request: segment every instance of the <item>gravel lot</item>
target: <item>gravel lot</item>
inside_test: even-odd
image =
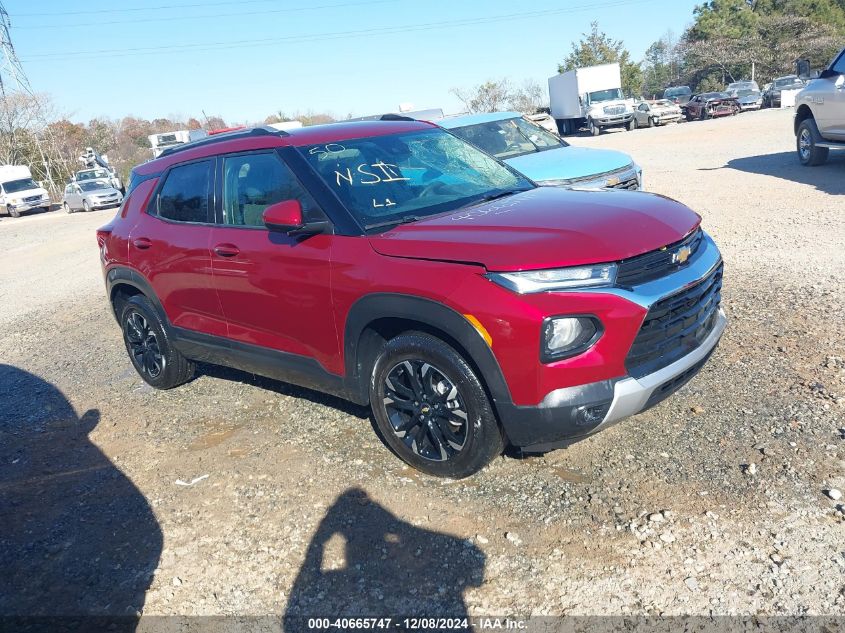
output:
[[[828,165],[804,169],[796,161],[790,111],[762,111],[719,120],[572,139],[573,144],[629,151],[644,168],[647,189],[678,199],[698,211],[724,252],[724,306],[731,322],[722,343],[702,373],[678,394],[654,409],[570,448],[534,458],[503,457],[474,478],[458,482],[434,480],[405,467],[376,439],[365,410],[322,395],[226,369],[204,366],[194,381],[171,392],[155,392],[133,372],[105,300],[94,232],[114,211],[0,218],[0,505],[10,528],[0,531],[0,614],[67,613],[77,605],[111,614],[259,615],[403,612],[410,615],[673,614],[845,615],[845,515],[834,489],[845,490],[845,213],[845,157],[833,155]]]

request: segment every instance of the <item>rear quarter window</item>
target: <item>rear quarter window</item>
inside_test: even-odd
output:
[[[165,176],[165,180],[157,195],[154,210],[159,217],[176,222],[195,223],[207,223],[211,222],[210,215],[209,195],[212,172],[212,161],[206,160],[172,167]]]

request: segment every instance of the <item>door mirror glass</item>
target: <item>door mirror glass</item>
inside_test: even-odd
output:
[[[292,199],[282,201],[271,205],[266,208],[262,215],[265,226],[271,230],[286,232],[303,227],[303,220],[302,207],[299,200]]]

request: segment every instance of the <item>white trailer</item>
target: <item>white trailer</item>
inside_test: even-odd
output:
[[[200,129],[193,130],[181,130],[149,135],[148,138],[152,148],[154,156],[156,158],[166,149],[173,146],[197,140],[208,136],[207,131]]]
[[[593,135],[598,135],[603,128],[622,127],[632,130],[633,112],[633,101],[624,99],[621,87],[621,71],[618,63],[607,64],[575,69],[550,77],[548,81],[551,114],[557,122],[559,133],[563,135],[576,133],[585,124]]]

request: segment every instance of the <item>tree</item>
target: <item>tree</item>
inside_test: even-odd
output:
[[[507,79],[501,79],[496,81],[489,80],[468,90],[453,88],[449,91],[459,99],[469,113],[487,112],[494,112],[502,110],[506,107],[511,93],[510,85]]]
[[[642,63],[643,81],[642,95],[646,97],[661,95],[666,87],[672,85],[678,78],[681,72],[682,63],[677,40],[671,31],[667,31],[660,39],[655,42],[646,50],[645,58]]]
[[[515,111],[525,114],[533,114],[549,106],[549,101],[547,89],[536,82],[532,80],[526,80],[521,87],[511,91],[507,98],[509,109]]]
[[[620,65],[622,88],[627,95],[639,95],[642,89],[643,77],[639,64],[630,61],[630,54],[621,40],[613,40],[603,32],[599,31],[598,21],[591,22],[591,32],[582,34],[582,39],[578,42],[573,42],[571,52],[558,67],[558,72],[562,73],[573,69],[601,64],[616,63]]]

